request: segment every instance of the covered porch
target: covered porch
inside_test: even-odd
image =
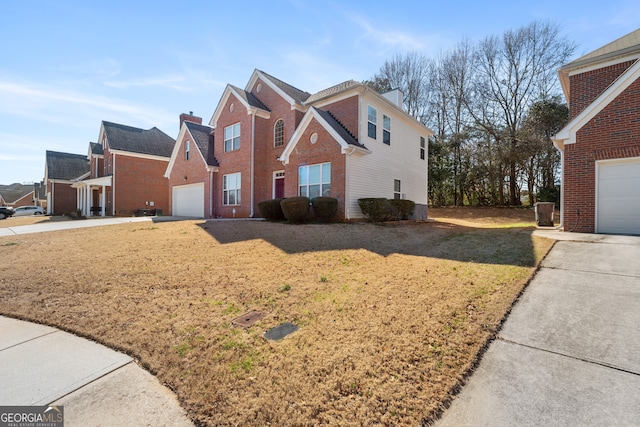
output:
[[[80,210],[83,216],[107,216],[107,211],[106,206],[107,202],[106,193],[107,193],[106,188],[112,186],[112,176],[107,176],[76,182],[71,186],[77,190],[77,209]],[[94,197],[94,192],[98,192],[97,197]]]

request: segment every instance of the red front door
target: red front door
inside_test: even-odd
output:
[[[275,198],[284,198],[284,177],[279,177],[275,179]]]

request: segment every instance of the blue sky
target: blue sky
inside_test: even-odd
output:
[[[398,52],[416,51],[432,57],[466,37],[474,41],[540,20],[559,23],[564,36],[578,44],[577,57],[639,28],[640,4],[637,0],[581,1],[418,1],[314,1],[292,0],[256,1],[190,1],[98,0],[94,1],[36,0],[0,0],[0,184],[37,181],[44,177],[45,150],[87,154],[89,141],[97,141],[101,119],[146,129],[155,126],[171,136],[177,137],[179,113],[191,111],[208,122],[227,83],[244,88],[255,67],[311,93],[349,79],[360,80],[370,78],[384,62]]]

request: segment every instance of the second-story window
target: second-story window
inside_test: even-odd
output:
[[[421,136],[420,139],[420,158],[421,160],[425,160],[426,149],[426,145],[425,138]]]
[[[236,150],[239,150],[240,146],[240,123],[233,124],[235,125],[228,126],[224,128],[224,151],[228,152]]]
[[[377,113],[376,109],[370,106],[368,106],[368,136],[371,138],[376,139],[377,127]]]
[[[383,143],[390,145],[391,139],[390,137],[391,133],[391,118],[385,115],[383,115]]]
[[[185,143],[185,160],[190,160],[190,141],[187,140]]]
[[[284,123],[282,119],[280,119],[275,123],[274,130],[274,147],[279,147],[283,145],[284,143]]]

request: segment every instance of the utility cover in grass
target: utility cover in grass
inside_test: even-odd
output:
[[[264,337],[268,340],[277,340],[281,339],[294,332],[300,328],[298,326],[288,322],[287,322],[271,329],[264,333]]]

